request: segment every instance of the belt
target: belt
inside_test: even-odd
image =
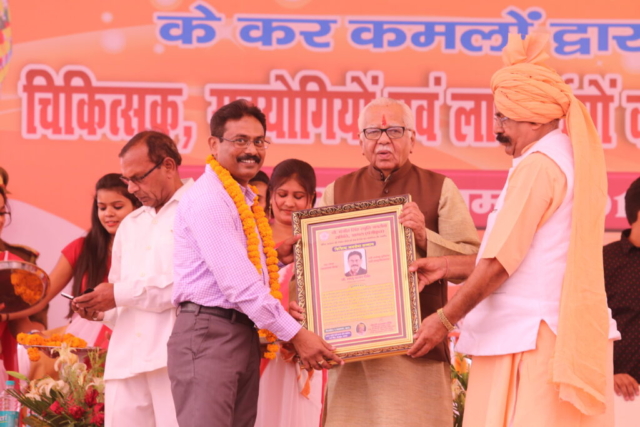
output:
[[[227,319],[234,323],[239,323],[247,325],[251,327],[255,327],[254,322],[245,314],[233,309],[228,309],[220,307],[209,307],[190,302],[181,302],[178,309],[178,314],[183,313],[207,314]]]

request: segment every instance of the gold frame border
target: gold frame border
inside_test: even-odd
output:
[[[314,208],[293,213],[293,229],[294,235],[303,235],[294,248],[295,262],[296,292],[298,304],[304,309],[307,315],[301,323],[303,327],[315,332],[315,327],[313,323],[314,305],[308,302],[307,294],[311,295],[311,284],[310,277],[304,273],[310,270],[309,252],[307,247],[308,238],[307,229],[308,225],[337,220],[362,217],[401,210],[402,206],[411,201],[411,196],[407,194],[393,197]],[[388,339],[388,345],[356,345],[348,346],[344,349],[339,349],[336,353],[346,361],[353,361],[395,355],[404,353],[413,345],[413,337],[419,328],[421,321],[417,275],[408,271],[408,267],[416,258],[415,238],[411,229],[402,225],[397,220],[398,235],[405,248],[405,255],[401,263],[401,274],[404,279],[402,283],[407,291],[404,298],[405,311],[403,316],[405,327],[412,332],[409,340]]]

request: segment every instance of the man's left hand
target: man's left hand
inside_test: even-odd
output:
[[[419,286],[418,291],[421,292],[426,285],[430,285],[438,280],[445,278],[445,275],[448,269],[448,264],[444,257],[429,257],[427,258],[422,258],[418,259],[411,264],[409,268],[409,272],[416,272],[419,280]]]
[[[301,235],[295,235],[286,239],[281,243],[277,249],[279,261],[286,265],[292,263],[294,260],[294,247],[296,243],[301,239]]]
[[[399,217],[399,220],[402,225],[413,230],[415,237],[417,246],[426,251],[427,239],[427,235],[426,230],[425,219],[416,202],[409,202],[403,206],[402,211]]]
[[[434,313],[423,320],[423,321],[418,331],[415,336],[415,341],[412,347],[408,350],[407,354],[414,358],[423,356],[445,339],[448,334],[448,330],[442,323],[436,313]]]
[[[95,287],[93,291],[74,298],[73,305],[80,310],[84,310],[88,312],[104,312],[116,307],[114,292],[114,285],[111,283],[102,283]]]

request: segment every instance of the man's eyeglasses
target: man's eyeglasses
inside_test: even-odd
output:
[[[121,181],[128,185],[131,183],[133,183],[137,185],[139,184],[149,175],[156,169],[163,164],[164,160],[164,159],[161,161],[148,171],[142,175],[136,177],[136,176],[129,178],[122,175],[120,177]]]
[[[498,126],[499,127],[503,127],[505,123],[511,119],[505,116],[494,116],[494,124]]]
[[[258,138],[254,139],[242,138],[228,139],[223,137],[219,137],[220,141],[225,141],[233,143],[236,147],[241,148],[246,148],[251,142],[257,149],[267,149],[271,142],[264,138]]]
[[[362,132],[366,139],[373,140],[378,140],[385,132],[390,139],[397,139],[401,138],[404,134],[406,130],[411,130],[401,126],[392,126],[385,129],[379,128],[366,128],[362,130]]]

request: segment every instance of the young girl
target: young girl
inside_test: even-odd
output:
[[[256,427],[280,426],[319,427],[322,401],[323,372],[301,370],[298,364],[292,360],[293,354],[282,348],[274,360],[268,361],[261,377]],[[316,199],[316,178],[312,167],[306,162],[295,159],[288,159],[278,164],[274,169],[268,186],[267,201],[274,241],[278,244],[293,235],[292,212],[312,208]],[[295,299],[295,289],[289,289],[294,269],[292,263],[279,270],[283,305],[288,309],[289,299]]]
[[[126,184],[120,180],[120,174],[110,173],[97,180],[91,214],[91,226],[86,235],[71,242],[64,248],[56,265],[50,274],[50,284],[45,299],[37,305],[21,313],[29,314],[30,311],[37,311],[63,290],[73,278],[72,296],[77,296],[101,283],[106,282],[110,266],[111,250],[116,231],[124,218],[141,204],[132,194],[128,193]],[[74,314],[70,308],[69,312],[70,324],[47,332],[47,334],[56,333],[60,334],[69,333],[82,338],[91,346],[107,347],[109,329],[100,323],[88,321]],[[39,378],[45,375],[55,376],[50,359],[43,357],[40,362],[32,363],[29,378]]]
[[[51,293],[56,296],[69,282],[73,278],[72,296],[77,296],[101,283],[106,282],[110,266],[112,244],[119,225],[126,216],[141,205],[137,198],[127,191],[127,185],[120,180],[120,174],[107,174],[98,180],[91,215],[91,227],[86,236],[74,240],[63,249],[61,257],[50,275],[51,283]],[[73,311],[69,308],[69,316],[73,319],[66,331],[84,339],[91,345],[106,347],[105,333],[109,332],[108,328],[73,315]]]

